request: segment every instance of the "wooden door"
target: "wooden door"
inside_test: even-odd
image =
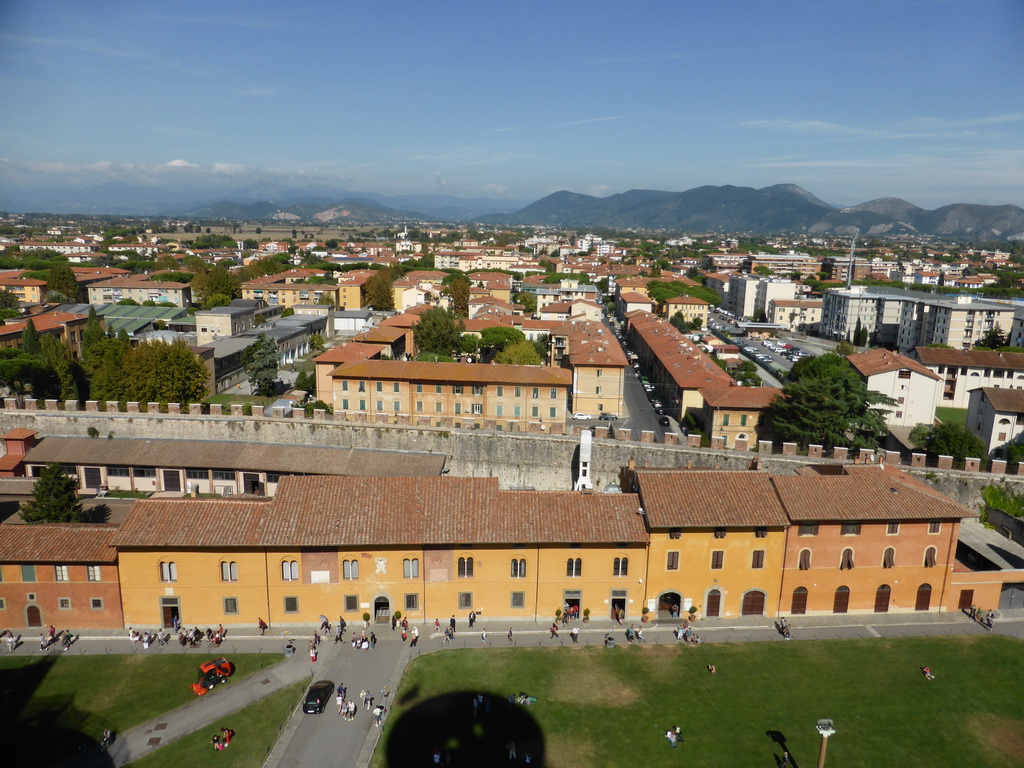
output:
[[[741,607],[741,614],[745,616],[760,616],[764,614],[765,596],[763,592],[754,590],[744,594]]]
[[[960,591],[958,606],[958,610],[970,610],[974,604],[974,589],[965,590]]]
[[[834,614],[843,614],[847,613],[849,601],[849,587],[842,586],[836,589],[834,598],[833,611]]]
[[[97,488],[101,485],[101,471],[99,467],[84,467],[84,480],[85,487],[90,489]]]
[[[874,608],[874,613],[887,613],[889,607],[891,592],[889,585],[880,585],[876,591],[876,595],[875,599]]]
[[[806,588],[799,587],[794,590],[792,598],[791,609],[790,613],[793,615],[804,615],[806,611],[808,592]]]
[[[915,605],[915,611],[927,611],[930,609],[931,587],[929,584],[923,584],[918,587]]]
[[[713,590],[708,593],[706,602],[705,615],[707,617],[718,617],[720,614],[720,609],[721,593],[717,590]]]
[[[31,605],[26,608],[26,618],[28,627],[41,627],[42,625],[41,612],[39,606]]]
[[[181,492],[181,475],[179,470],[163,470],[163,478],[164,490],[170,492]]]

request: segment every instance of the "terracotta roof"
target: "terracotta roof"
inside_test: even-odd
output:
[[[776,307],[812,308],[823,308],[823,300],[812,300],[808,299],[802,300],[791,300],[773,299],[772,302]]]
[[[1024,354],[981,350],[962,350],[927,347],[915,347],[915,353],[924,365],[941,365],[967,367],[1019,370],[1024,370]]]
[[[692,528],[727,527],[788,526],[789,520],[771,482],[771,476],[757,472],[719,471],[693,471],[637,470],[637,476],[642,500],[649,526],[653,528],[687,527]]]
[[[47,437],[27,452],[26,463],[33,464],[56,462],[63,464],[120,465],[210,469],[227,468],[242,471],[265,471],[283,474],[398,475],[414,474],[439,475],[444,465],[444,457],[436,454],[380,451],[342,447],[328,447],[218,441],[127,438],[101,440],[85,437]]]
[[[313,363],[329,363],[338,364],[366,359],[378,355],[382,350],[389,349],[387,345],[360,343],[338,345],[328,350],[313,359]]]
[[[41,523],[37,524],[0,524],[0,562],[13,563],[113,563],[117,561],[117,552],[110,544],[119,527],[112,524],[76,524]]]
[[[707,405],[713,408],[761,409],[766,408],[781,394],[782,390],[774,387],[758,387],[732,386],[725,387],[702,388],[698,390]]]
[[[978,516],[972,510],[944,496],[899,470],[878,465],[846,467],[843,474],[810,474],[791,476],[773,476],[772,481],[788,515],[795,522],[803,521],[941,519],[958,519]]]
[[[188,499],[164,501],[149,500],[136,503],[115,542],[119,546],[174,546],[361,547],[468,543],[479,544],[605,542],[646,542],[648,538],[636,506],[636,497],[628,494],[581,494],[570,492],[499,491],[496,478],[365,478],[284,477],[272,502],[211,501]]]
[[[347,378],[381,380],[515,384],[546,386],[569,386],[573,380],[571,371],[549,366],[495,365],[401,361],[368,360],[342,365],[330,373],[333,378]]]
[[[634,292],[619,293],[619,298],[624,302],[630,304],[641,303],[650,305],[654,303],[650,298],[642,294]]]
[[[26,428],[13,428],[3,435],[3,439],[22,440],[32,437],[38,434],[38,431]]]
[[[989,387],[982,387],[981,390],[995,411],[1014,413],[1024,413],[1024,390],[1016,389]]]
[[[885,349],[877,348],[863,353],[848,355],[847,359],[862,376],[868,377],[882,373],[907,369],[925,376],[934,380],[941,380],[939,376],[919,362],[894,352]]]
[[[665,304],[670,305],[683,305],[706,306],[710,306],[710,303],[702,299],[688,296],[678,296],[666,300]]]

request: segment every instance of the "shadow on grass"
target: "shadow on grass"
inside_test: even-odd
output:
[[[764,734],[779,746],[780,754],[774,754],[776,765],[780,768],[799,768],[798,764],[789,752],[786,743],[786,737],[781,731],[775,730],[769,730]]]
[[[427,699],[407,711],[392,726],[384,752],[389,768],[402,768],[413,765],[430,765],[435,749],[441,752],[441,765],[451,755],[450,766],[481,766],[507,764],[509,760],[509,745],[514,742],[518,762],[524,762],[527,754],[531,755],[532,765],[545,765],[545,745],[542,732],[526,706],[510,703],[504,695],[474,691],[459,691]],[[484,703],[474,706],[474,698],[484,695]]]

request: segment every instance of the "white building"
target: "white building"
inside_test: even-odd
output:
[[[1005,455],[1005,447],[1010,444],[1022,442],[1021,434],[1024,430],[1024,390],[982,387],[971,391],[969,402],[967,426],[969,430],[981,438],[989,455],[997,451]]]
[[[957,408],[968,408],[971,391],[982,387],[1024,389],[1024,354],[981,350],[962,350],[927,347],[919,347],[914,351],[917,357],[925,367],[937,374],[943,381],[943,390],[940,405]]]
[[[762,312],[767,315],[769,303],[774,300],[794,300],[796,295],[795,285],[791,280],[760,277],[749,275],[737,274],[730,275],[726,301],[728,310],[737,317],[752,319]]]
[[[869,390],[892,398],[896,404],[888,408],[885,420],[888,426],[914,426],[918,424],[933,424],[942,389],[942,380],[938,375],[916,361],[885,349],[876,349],[863,353],[851,355],[847,358],[860,375]]]

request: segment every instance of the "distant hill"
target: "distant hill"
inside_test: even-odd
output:
[[[800,232],[824,234],[851,234],[856,227],[865,236],[916,234],[975,239],[1024,240],[1024,209],[1013,205],[992,206],[959,204],[928,211],[896,198],[884,198],[838,210],[795,184],[780,184],[760,189],[731,186],[704,186],[677,193],[643,190],[633,190],[603,198],[567,192],[556,192],[510,215],[488,215],[478,219],[480,223],[515,225],[537,225],[613,229],[639,229],[708,232],[713,231],[762,233],[779,232]]]
[[[217,218],[237,220],[312,222],[327,224],[391,225],[413,220],[423,220],[427,218],[421,214],[400,211],[366,200],[299,199],[287,201],[264,201],[249,203],[240,203],[229,201],[218,201],[186,210],[183,215],[194,218]]]

